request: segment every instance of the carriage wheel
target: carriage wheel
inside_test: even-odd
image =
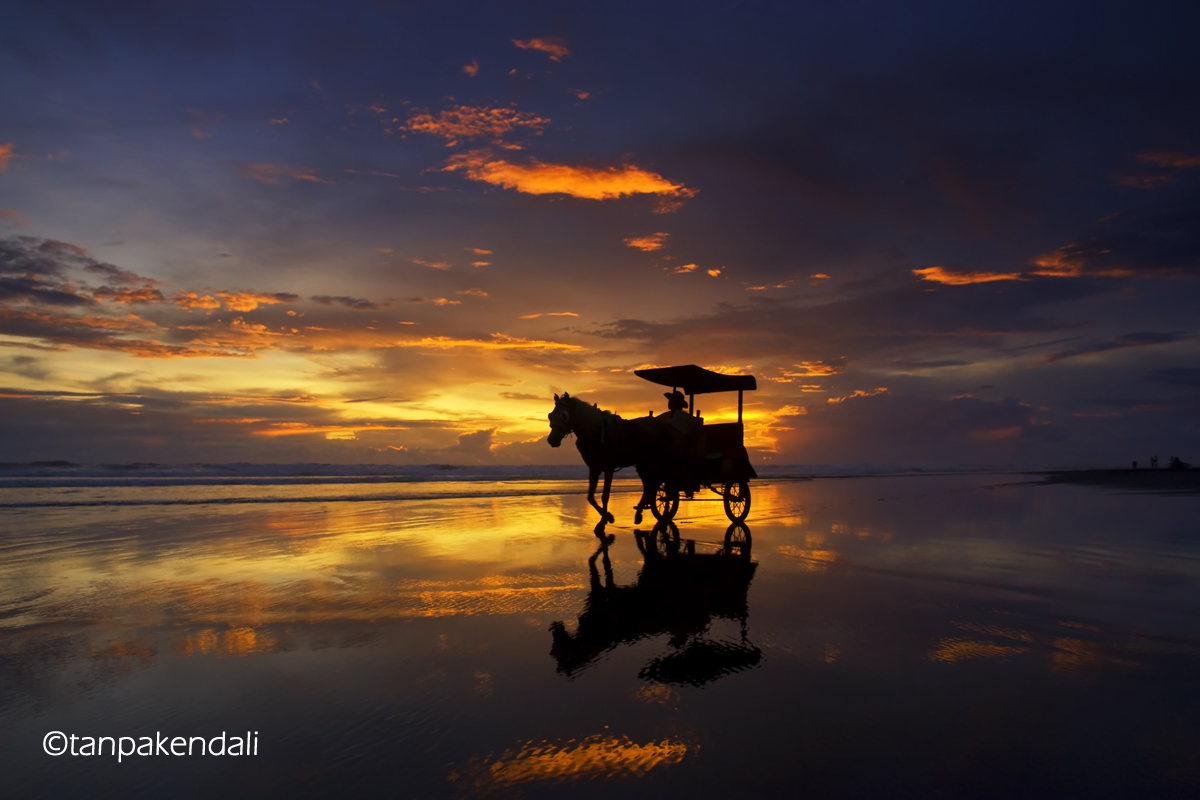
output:
[[[749,559],[752,540],[749,528],[742,522],[733,522],[728,528],[725,535],[724,549],[725,555],[732,555],[735,551],[744,558]]]
[[[656,525],[652,533],[654,548],[659,556],[668,558],[678,554],[681,542],[679,529],[671,520],[665,520]]]
[[[750,488],[747,482],[743,480],[737,483],[727,482],[724,486],[723,498],[725,511],[729,519],[734,522],[741,522],[748,516],[751,505],[751,497]]]
[[[665,482],[659,485],[656,491],[651,511],[657,520],[670,520],[674,518],[678,510],[679,504],[679,496],[677,491],[669,490]]]

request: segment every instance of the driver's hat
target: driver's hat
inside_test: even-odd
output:
[[[677,391],[663,393],[668,400],[668,408],[672,410],[687,408],[687,402],[685,397],[682,392],[675,390]]]

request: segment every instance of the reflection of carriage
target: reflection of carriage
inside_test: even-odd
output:
[[[751,504],[749,479],[757,477],[744,445],[743,410],[743,392],[756,390],[756,379],[751,375],[726,375],[692,365],[635,370],[636,375],[651,382],[684,392],[688,400],[688,410],[672,412],[681,418],[671,421],[683,434],[683,444],[673,452],[661,452],[656,466],[661,478],[656,489],[651,510],[658,520],[671,520],[677,512],[681,497],[691,500],[703,486],[721,496],[726,514],[732,522],[740,522],[748,516]],[[695,395],[738,391],[738,418],[736,422],[705,424],[695,404]]]
[[[750,558],[750,530],[742,523],[730,524],[723,546],[717,543],[717,552],[697,552],[695,540],[680,540],[679,531],[671,521],[659,522],[653,531],[634,532],[644,561],[635,584],[616,585],[605,542],[589,560],[590,591],[573,633],[561,622],[552,623],[553,651],[560,673],[573,677],[616,647],[666,634],[672,651],[649,662],[638,674],[644,680],[669,684],[698,686],[759,665],[763,653],[747,639],[748,590],[757,566]],[[737,638],[712,636],[711,625],[718,618],[737,622],[741,633]],[[598,557],[603,562],[603,579],[596,564]]]

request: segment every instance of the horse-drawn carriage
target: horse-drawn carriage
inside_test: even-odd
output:
[[[677,512],[681,496],[691,501],[703,486],[722,497],[727,517],[734,522],[741,522],[748,516],[751,504],[749,479],[757,477],[744,446],[743,407],[743,392],[756,390],[756,379],[751,375],[729,375],[715,372],[693,365],[634,370],[636,375],[650,382],[672,388],[672,394],[680,390],[687,398],[686,416],[681,427],[686,431],[681,452],[664,454],[660,462],[663,466],[661,482],[656,486],[651,511],[658,520],[671,520]],[[738,394],[738,418],[736,422],[705,424],[694,396],[736,390]],[[682,409],[667,414],[683,415]]]
[[[555,407],[549,416],[551,431],[548,442],[556,448],[567,433],[576,434],[576,445],[589,468],[589,502],[602,514],[595,533],[602,534],[607,523],[615,520],[607,509],[613,471],[635,465],[643,483],[643,494],[636,508],[635,524],[640,524],[643,510],[649,508],[658,520],[671,520],[677,512],[681,498],[691,500],[704,487],[720,495],[727,517],[738,523],[749,515],[751,500],[749,479],[757,477],[744,446],[743,393],[757,389],[753,375],[727,375],[692,365],[635,370],[637,376],[673,390],[666,396],[680,399],[666,413],[628,420],[567,395],[555,396]],[[738,395],[738,417],[736,422],[705,424],[695,404],[695,395],[737,391]],[[606,476],[600,505],[594,498],[599,474]],[[688,397],[685,412],[681,396]]]

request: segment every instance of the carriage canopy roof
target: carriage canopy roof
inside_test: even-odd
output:
[[[729,391],[756,390],[756,381],[753,375],[730,375],[719,373],[693,365],[676,366],[635,370],[636,375],[651,382],[668,387],[678,387],[686,394],[702,394]]]

